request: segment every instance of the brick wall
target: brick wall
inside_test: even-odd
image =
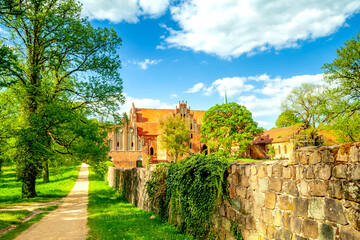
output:
[[[229,169],[229,190],[232,203],[224,202],[218,206],[213,223],[213,230],[222,239],[234,239],[231,230],[231,221],[235,222],[239,227],[245,239],[341,239],[345,240],[360,239],[360,157],[359,153],[360,143],[353,143],[340,146],[324,147],[308,147],[297,150],[289,160],[246,162],[233,162]],[[139,207],[149,211],[150,207],[146,201],[146,193],[144,185],[151,172],[144,169],[121,170],[111,169],[108,176],[119,176],[117,181],[117,177],[110,178],[110,184],[125,187],[125,194],[128,200]],[[118,174],[110,174],[111,171],[118,171]]]

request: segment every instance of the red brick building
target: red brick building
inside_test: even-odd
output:
[[[200,129],[205,111],[194,110],[190,110],[186,102],[182,101],[175,109],[156,109],[136,108],[133,102],[129,115],[129,120],[124,122],[124,127],[116,129],[108,135],[110,150],[109,154],[116,167],[125,168],[131,168],[144,165],[146,160],[150,163],[156,163],[162,161],[170,162],[172,160],[165,149],[161,149],[158,142],[159,128],[159,121],[162,119],[179,114],[190,122],[191,136],[189,151],[193,153],[197,153],[206,149],[206,146],[200,142]]]

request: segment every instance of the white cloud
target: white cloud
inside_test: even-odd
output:
[[[131,23],[135,23],[139,21],[138,17],[142,15],[148,16],[153,18],[158,17],[165,13],[169,5],[170,0],[111,0],[113,1],[105,0],[80,0],[83,4],[83,15],[87,16],[91,19],[106,20],[117,23],[122,21],[126,21]]]
[[[172,94],[171,93],[170,98],[178,98],[178,95],[176,94]]]
[[[155,60],[145,59],[142,61],[133,61],[133,63],[138,65],[142,68],[141,69],[145,70],[149,68],[147,67],[150,65],[155,65],[161,62],[163,60],[161,59]]]
[[[198,92],[202,89],[204,88],[204,84],[202,83],[198,83],[196,84],[191,88],[190,88],[186,91],[184,92],[189,93],[194,93]]]
[[[256,121],[260,127],[262,127],[266,129],[268,129],[272,127],[273,125],[274,124],[264,121],[259,121],[261,120],[257,121]]]
[[[319,1],[307,0],[288,1],[276,0],[269,1],[265,0],[245,0],[241,1],[231,0],[184,0],[179,4],[170,7],[173,20],[179,24],[180,30],[168,29],[170,34],[165,40],[164,46],[171,47],[185,48],[217,55],[223,58],[237,57],[245,53],[252,54],[274,48],[279,49],[297,47],[304,40],[328,36],[333,33],[339,28],[345,25],[345,20],[360,9],[360,1],[356,0],[341,1],[337,0],[323,0]]]
[[[227,78],[218,79],[212,83],[212,90],[216,89],[218,91],[219,95],[224,96],[225,94],[225,88],[228,97],[232,97],[241,94],[242,92],[246,92],[251,90],[255,87],[253,85],[245,84],[245,83],[247,79],[244,77],[230,77],[232,78],[227,77]]]

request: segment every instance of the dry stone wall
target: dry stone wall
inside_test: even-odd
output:
[[[213,231],[222,239],[234,239],[232,228],[236,224],[241,231],[244,239],[305,239],[360,240],[360,156],[359,152],[360,142],[329,147],[309,147],[298,149],[289,160],[246,162],[233,162],[229,168],[229,188],[231,203],[225,201],[217,206],[216,213],[213,220]],[[147,201],[145,182],[149,179],[150,171],[143,169],[122,170],[118,169],[109,169],[109,184],[123,191],[127,199],[136,206],[150,211],[151,207]]]

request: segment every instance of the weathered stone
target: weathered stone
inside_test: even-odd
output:
[[[238,174],[234,173],[231,175],[231,185],[233,185],[235,187],[239,185],[239,181]]]
[[[344,195],[344,198],[347,200],[354,201],[358,203],[360,203],[360,181],[353,182],[347,181],[342,181],[342,187]]]
[[[219,208],[219,210],[218,211],[220,216],[225,217],[226,213],[225,215],[225,206],[224,205],[220,205]]]
[[[314,196],[325,196],[327,191],[327,188],[324,182],[325,181],[318,181],[314,180],[316,181],[311,181],[309,184],[309,195]]]
[[[298,180],[303,179],[303,172],[304,166],[302,165],[298,165],[296,166],[295,167],[296,176],[295,179]]]
[[[276,194],[271,192],[269,192],[265,194],[265,207],[269,209],[273,209],[275,208],[276,200]]]
[[[274,217],[271,210],[263,209],[263,214],[264,222],[269,225],[272,225]]]
[[[357,181],[360,180],[360,164],[358,164],[356,165],[351,167],[350,181],[351,180]]]
[[[290,219],[290,230],[295,233],[300,234],[302,229],[303,221],[302,219],[294,216],[291,216]]]
[[[290,180],[290,181],[287,182],[287,184],[285,184],[285,192],[290,195],[295,196],[299,196],[299,191],[298,193],[297,185],[295,181]]]
[[[262,218],[262,208],[264,207],[257,205],[256,204],[253,208],[254,216],[255,218],[260,219]]]
[[[253,216],[247,216],[246,218],[246,222],[245,227],[250,230],[256,229],[255,228],[255,220]]]
[[[321,224],[319,232],[319,240],[333,240],[335,236],[334,229],[331,225],[329,225],[324,223],[322,224]]]
[[[229,196],[232,200],[232,198],[236,198],[237,197],[236,190],[234,186],[230,186],[229,189]]]
[[[260,166],[258,170],[258,174],[257,172],[258,177],[259,177],[263,178],[261,177],[267,177],[266,166]]]
[[[307,217],[308,209],[308,199],[304,198],[303,198],[298,197],[294,198],[294,212],[295,216]]]
[[[360,238],[360,232],[353,229],[347,226],[342,226],[340,230],[340,240],[359,240]]]
[[[275,177],[282,177],[282,167],[279,165],[273,165],[272,172],[272,176]]]
[[[236,199],[232,199],[232,207],[236,210],[240,210],[241,200],[240,198],[234,198]],[[224,214],[222,215],[221,208],[222,207],[224,206],[220,206],[220,212],[219,210],[220,216],[221,216],[225,216],[225,210],[223,210],[224,212]]]
[[[251,175],[253,175],[253,176],[257,174],[257,170],[256,166],[252,165],[251,168]]]
[[[350,208],[347,215],[350,222],[353,227],[358,231],[360,231],[360,204],[356,204],[356,202],[351,209]]]
[[[343,209],[341,202],[338,200],[333,199],[325,198],[325,218],[330,221],[340,224],[344,225],[348,223],[347,222]]]
[[[283,223],[284,227],[289,229],[290,227],[290,213],[284,213],[283,211],[282,215],[283,213]]]
[[[255,191],[254,198],[254,203],[259,205],[263,206],[265,202],[265,193],[257,191],[256,193]]]
[[[283,178],[288,179],[292,178],[291,177],[291,175],[292,167],[284,167],[283,170]]]
[[[303,223],[303,236],[306,237],[317,239],[318,237],[318,231],[319,233],[318,227],[318,223],[315,221],[309,219],[305,219]]]
[[[340,180],[334,180],[329,182],[329,192],[331,197],[341,199],[343,198],[343,190],[342,181]]]
[[[236,212],[236,223],[240,226],[244,226],[245,224],[245,220],[246,216],[243,214],[239,212]]]
[[[259,222],[258,220],[257,228],[258,232],[264,235],[266,235],[267,227],[265,223],[261,220]]]
[[[214,220],[213,221],[214,227],[216,230],[220,230],[221,226],[221,218],[220,217],[216,217],[212,219]]]
[[[258,187],[259,191],[264,192],[268,191],[269,187],[269,182],[267,178],[259,178],[258,181]]]
[[[231,167],[231,174],[235,174],[237,171],[237,165],[236,164],[232,164]]]
[[[288,196],[284,195],[286,196],[282,196],[278,197],[280,198],[280,209],[283,210],[293,210],[294,202],[293,204],[293,199]]]
[[[347,166],[343,164],[340,165],[338,165],[334,167],[333,171],[333,175],[335,178],[339,178],[340,179],[348,177],[346,175]]]
[[[320,151],[321,157],[322,158],[322,162],[329,163],[334,163],[334,158],[332,152],[328,149],[324,149]]]
[[[309,158],[309,164],[316,164],[321,162],[321,155],[319,151],[315,151]]]
[[[317,176],[321,179],[325,180],[329,180],[331,176],[331,166],[327,164],[325,165],[321,165],[319,166],[319,170],[317,172]]]
[[[306,180],[301,180],[299,185],[299,189],[300,195],[304,196],[308,196],[309,195],[308,190],[308,184]]]
[[[282,187],[282,180],[278,178],[272,178],[269,183],[269,189],[274,191],[276,192],[280,192]]]
[[[288,240],[292,239],[292,232],[289,230],[285,228],[282,228],[280,231],[280,239]]]
[[[309,160],[307,155],[306,152],[302,152],[300,156],[300,164],[307,165],[308,164],[308,160]]]
[[[310,165],[311,166],[305,166],[303,174],[304,174],[305,178],[310,179],[314,179],[315,177],[314,171],[314,167]]]
[[[226,218],[222,218],[222,225],[224,229],[228,232],[232,231],[231,230],[231,222]]]
[[[236,193],[238,197],[245,199],[246,197],[246,195],[247,189],[243,187],[239,187],[237,188],[236,189]]]
[[[278,211],[275,211],[275,213],[273,225],[276,227],[282,227],[284,225],[283,222],[283,216],[280,210],[276,210]]]
[[[312,218],[321,220],[325,219],[324,205],[324,201],[323,198],[311,198],[310,201],[309,214]]]
[[[279,234],[279,232],[274,228],[275,227],[269,226],[268,225],[267,232],[266,236],[271,239],[275,239],[278,238]]]
[[[240,185],[244,187],[249,187],[249,182],[247,177],[243,175],[242,175],[240,179]]]
[[[245,176],[249,178],[251,175],[251,166],[246,166],[245,169]]]
[[[258,180],[257,176],[252,175],[250,178],[249,184],[251,185],[249,187],[254,190],[258,189]]]
[[[267,168],[267,176],[270,177],[272,176],[272,167],[273,166],[269,165],[265,168]]]
[[[236,211],[234,209],[230,208],[228,208],[228,215],[230,219],[235,221],[236,219]]]
[[[349,157],[350,162],[360,162],[359,148],[357,146],[353,146],[350,148]]]

